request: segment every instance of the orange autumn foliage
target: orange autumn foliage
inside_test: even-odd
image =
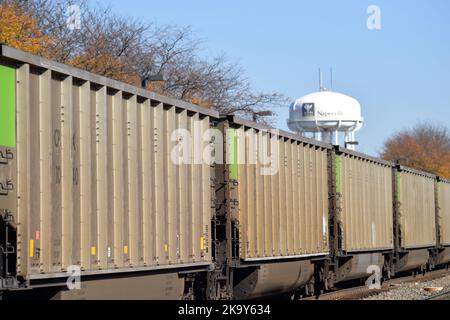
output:
[[[68,64],[88,71],[108,77],[114,78],[118,80],[123,80],[129,76],[128,74],[122,73],[123,67],[123,63],[121,59],[115,56],[106,50],[101,50],[103,49],[102,45],[101,40],[99,42],[94,44],[83,53],[69,60]]]
[[[35,54],[39,54],[43,49],[44,45],[50,41],[50,39],[42,34],[38,27],[36,22],[30,17],[25,14],[18,6],[11,4],[4,3],[0,5],[0,42],[4,43],[11,47]]]
[[[152,81],[148,83],[146,89],[153,92],[160,94],[164,94],[165,92],[164,93],[165,82],[163,81]]]
[[[450,179],[450,135],[447,129],[429,124],[420,124],[411,129],[399,132],[385,142],[383,150],[381,154],[382,158],[391,161],[399,161],[400,164],[428,172]]]
[[[126,57],[120,55],[116,53],[111,49],[111,45],[105,37],[101,36],[94,38],[87,48],[85,48],[83,52],[68,60],[66,63],[75,67],[107,77],[127,83],[131,85],[140,86],[139,76],[132,72],[130,72],[126,65]]]
[[[213,104],[211,102],[203,100],[199,98],[195,97],[191,98],[190,97],[189,101],[194,104],[195,104],[204,108],[212,108]]]
[[[170,93],[166,92],[165,89],[165,81],[152,81],[150,82],[149,82],[146,88],[147,90],[160,94],[166,95],[170,95]],[[213,103],[209,101],[199,98],[195,96],[185,96],[184,100],[196,105],[200,106],[204,108],[211,108],[213,107]]]

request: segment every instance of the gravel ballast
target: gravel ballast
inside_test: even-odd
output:
[[[396,284],[388,291],[379,293],[369,297],[362,299],[365,300],[421,300],[440,292],[429,292],[423,288],[432,287],[443,287],[443,290],[441,292],[450,291],[450,276],[446,276],[444,277],[428,281],[420,282],[420,278],[417,282],[413,282],[400,284]]]

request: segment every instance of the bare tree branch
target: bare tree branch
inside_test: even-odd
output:
[[[161,26],[122,16],[113,14],[111,8],[88,4],[86,0],[6,0],[15,2],[36,21],[43,33],[52,40],[44,48],[43,56],[135,85],[141,85],[141,80],[153,75],[164,75],[165,83],[150,84],[150,89],[166,95],[192,102],[208,108],[213,108],[224,114],[236,113],[251,120],[254,113],[263,110],[273,110],[288,103],[287,98],[278,93],[254,93],[241,67],[228,61],[222,56],[206,59],[200,57],[200,46],[204,41],[197,38],[190,27]],[[81,29],[71,31],[67,25],[67,8],[71,5],[77,5],[81,11]],[[270,122],[269,118],[261,121]]]

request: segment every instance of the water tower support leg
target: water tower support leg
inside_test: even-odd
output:
[[[338,131],[335,131],[334,134],[334,145],[339,145],[339,135]]]

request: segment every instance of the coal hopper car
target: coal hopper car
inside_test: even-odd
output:
[[[191,161],[177,166],[171,159],[171,152],[178,140],[172,136],[175,129],[185,129],[201,137],[210,129],[211,119],[218,116],[216,112],[160,95],[13,49],[2,44],[0,48],[0,232],[1,238],[0,291],[35,292],[41,287],[39,297],[103,299],[111,298],[176,299],[192,295],[195,279],[207,272],[213,263],[210,247],[214,192],[211,182],[214,172],[208,163]],[[81,275],[81,290],[67,290],[66,282],[69,276]],[[189,148],[208,148],[210,140],[191,138],[197,142]]]
[[[326,259],[329,253],[328,223],[329,215],[328,163],[327,159],[331,146],[261,125],[233,116],[222,119],[218,126],[224,137],[224,165],[216,165],[216,178],[223,187],[217,187],[216,201],[219,205],[217,215],[218,222],[224,226],[219,233],[219,238],[230,239],[218,250],[224,257],[216,256],[216,260],[229,262],[233,276],[230,284],[235,299],[259,298],[270,295],[291,294],[302,288],[312,294],[316,262]]]

